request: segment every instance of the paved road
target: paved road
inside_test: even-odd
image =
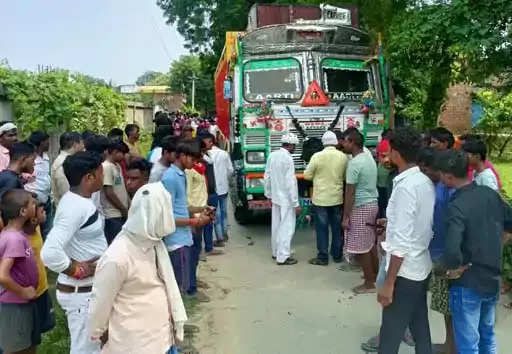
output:
[[[306,261],[315,255],[314,235],[311,229],[298,230],[292,245],[299,263],[294,266],[278,266],[271,260],[269,226],[260,220],[257,224],[245,227],[231,221],[231,238],[224,256],[210,257],[207,262],[201,264],[200,276],[213,286],[208,290],[213,302],[202,306],[199,318],[194,319],[202,328],[197,346],[201,354],[343,354],[362,353],[360,346],[361,340],[376,334],[380,323],[380,308],[374,295],[353,296],[350,289],[361,282],[361,273],[345,273],[336,269],[336,265],[332,263],[327,267],[311,266]],[[498,330],[500,353],[512,353],[512,313],[500,307]],[[444,326],[440,314],[430,312],[430,322],[433,339],[436,343],[444,340]],[[415,353],[413,349],[402,344],[401,354]]]

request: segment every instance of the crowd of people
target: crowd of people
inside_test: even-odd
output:
[[[87,132],[65,132],[60,138],[60,154],[50,163],[48,134],[34,131],[26,141],[18,141],[16,125],[8,122],[0,126],[0,204],[2,227],[0,238],[0,347],[7,353],[35,353],[42,334],[55,327],[54,306],[48,293],[47,268],[58,274],[55,297],[67,316],[72,354],[136,352],[159,353],[173,352],[184,336],[186,317],[183,296],[206,302],[211,299],[200,289],[208,286],[197,278],[198,263],[207,257],[225,254],[222,249],[228,241],[227,212],[228,186],[234,169],[222,134],[213,122],[158,114],[155,118],[155,133],[150,153],[144,159],[138,144],[140,128],[130,123],[123,129],[113,129],[105,136]],[[302,177],[311,182],[317,255],[308,262],[316,266],[327,266],[331,259],[344,271],[362,271],[364,282],[352,290],[357,294],[376,294],[383,311],[379,334],[362,344],[363,351],[396,354],[402,341],[416,347],[416,353],[497,353],[494,331],[495,311],[500,287],[504,233],[512,231],[512,208],[500,197],[501,180],[487,157],[486,145],[478,136],[468,135],[456,139],[446,128],[437,128],[423,135],[410,128],[384,131],[375,156],[364,145],[364,136],[355,127],[343,131],[327,131],[322,138],[323,149],[312,156]],[[282,136],[282,147],[269,155],[264,176],[265,194],[272,202],[271,253],[278,266],[296,265],[291,249],[300,202],[292,153],[300,140],[290,131]],[[432,293],[431,309],[444,315],[447,341],[432,346],[429,326],[427,291]]]
[[[328,131],[322,136],[323,149],[312,156],[303,175],[304,179],[312,182],[312,201],[315,219],[317,256],[308,262],[313,265],[327,266],[331,258],[344,271],[362,271],[364,282],[352,290],[357,294],[377,293],[378,302],[382,305],[382,320],[379,334],[362,344],[363,351],[387,354],[398,353],[401,341],[416,347],[416,353],[442,353],[446,354],[497,353],[494,330],[496,306],[500,289],[502,251],[506,232],[512,231],[512,210],[500,195],[501,183],[498,173],[487,159],[486,144],[479,136],[467,135],[456,138],[446,128],[438,127],[425,134],[420,134],[410,127],[395,130],[384,130],[375,157],[364,145],[364,135],[354,127],[343,131]],[[289,132],[282,137],[282,148],[269,154],[265,173],[265,195],[272,200],[272,254],[278,265],[292,265],[298,262],[291,253],[291,244],[295,229],[295,214],[300,211],[296,172],[291,154],[298,143],[298,137]],[[432,292],[431,308],[445,317],[446,342],[432,345],[428,317],[427,290]]]
[[[156,114],[153,146],[145,159],[139,148],[140,127],[129,123],[124,130],[113,128],[106,136],[88,132],[66,132],[60,136],[60,153],[51,164],[48,154],[50,137],[45,132],[32,132],[26,141],[18,141],[18,129],[12,122],[0,125],[0,206],[2,218],[0,241],[0,353],[35,353],[41,341],[41,335],[55,327],[54,306],[48,292],[48,269],[58,274],[55,286],[57,302],[66,314],[73,354],[136,352],[155,353],[174,353],[179,342],[183,340],[187,317],[183,302],[183,296],[206,303],[210,299],[202,289],[208,285],[197,278],[198,263],[207,257],[225,254],[222,249],[228,240],[227,209],[228,180],[233,171],[229,153],[217,146],[225,140],[214,122]]]

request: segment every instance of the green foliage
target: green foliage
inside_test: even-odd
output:
[[[167,85],[169,81],[169,78],[167,74],[159,72],[151,71],[147,71],[141,75],[136,81],[136,85],[141,86],[154,86]]]
[[[14,71],[5,66],[0,66],[0,83],[6,88],[8,97],[12,101],[16,122],[22,133],[26,134],[35,130],[43,130],[51,133],[69,130],[89,130],[97,132],[107,131],[114,127],[123,125],[125,104],[123,97],[108,86],[94,82],[89,77],[60,70],[38,73],[34,73],[26,71]]]
[[[213,109],[214,104],[213,103],[213,75],[210,76],[207,70],[205,70],[204,66],[199,56],[193,55],[185,55],[172,62],[169,74],[170,78],[169,86],[172,93],[185,93],[187,98],[187,103],[192,104],[192,78],[195,77],[195,108],[199,110],[206,111]]]
[[[482,90],[477,95],[477,99],[482,105],[484,110],[484,114],[478,123],[476,128],[484,134],[488,147],[490,153],[496,152],[498,157],[501,158],[507,146],[512,139],[512,92],[505,93],[501,93],[494,90]]]

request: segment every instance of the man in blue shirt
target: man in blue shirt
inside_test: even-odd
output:
[[[420,151],[418,159],[418,164],[422,172],[430,178],[435,185],[436,196],[434,209],[433,226],[433,238],[430,244],[429,249],[434,265],[439,262],[444,253],[445,247],[445,239],[446,231],[445,220],[446,208],[454,191],[441,182],[441,174],[437,166],[439,157],[439,153],[433,147],[426,147]],[[452,320],[449,307],[449,283],[447,279],[433,273],[430,285],[430,289],[432,294],[431,305],[431,309],[444,315],[446,330],[446,340],[444,344],[434,344],[435,353],[440,352],[450,354],[456,353]]]
[[[192,274],[195,274],[196,270],[191,259],[191,247],[193,244],[192,227],[202,227],[212,222],[211,211],[208,209],[188,207],[187,198],[186,178],[185,169],[192,169],[196,154],[192,143],[184,141],[178,144],[176,148],[176,160],[163,175],[162,180],[164,186],[172,196],[173,214],[175,219],[176,231],[163,239],[170,256],[178,286],[183,294],[188,293],[191,286]],[[200,213],[200,216],[196,218],[190,218],[191,213],[192,215]]]

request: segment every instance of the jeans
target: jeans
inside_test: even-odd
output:
[[[468,288],[453,285],[450,289],[450,307],[454,329],[455,339],[459,354],[493,354],[497,353],[497,348],[494,330],[495,320],[495,313],[498,295],[483,296]]]
[[[213,249],[213,231],[214,225],[215,224],[211,223],[205,226],[204,227],[204,234],[205,252],[211,252]],[[217,194],[210,194],[208,198],[208,204],[209,206],[218,207],[218,198]]]
[[[190,295],[195,295],[197,292],[197,268],[199,263],[200,255],[202,248],[202,236],[203,228],[198,228],[193,230],[193,244],[190,248],[190,283],[187,292]]]
[[[176,250],[169,252],[170,257],[177,284],[182,294],[185,294],[189,290],[190,286],[190,278],[191,260],[191,247],[184,246]]]
[[[224,240],[224,235],[227,234],[227,200],[228,194],[218,195],[218,203],[216,215],[215,229],[216,235],[216,240],[220,241]]]
[[[343,240],[341,232],[342,209],[340,204],[336,206],[322,207],[318,206],[314,206],[315,217],[315,225],[317,240],[318,258],[319,260],[328,262],[329,258],[328,256],[329,240],[329,225],[331,229],[332,237],[330,255],[337,260],[342,258]]]
[[[90,340],[89,325],[89,309],[92,293],[64,293],[57,290],[56,297],[59,304],[66,314],[71,341],[71,345],[70,354],[98,354],[101,352],[99,343],[94,342]]]
[[[120,217],[118,218],[113,218],[105,219],[105,230],[104,228],[105,235],[108,245],[110,245],[113,241],[115,237],[119,234],[126,220],[125,218]]]
[[[378,218],[385,218],[386,216],[386,210],[388,203],[388,189],[385,187],[377,187],[378,191],[378,205],[379,209]]]
[[[407,326],[409,326],[411,333],[416,344],[416,354],[432,354],[432,347],[428,316],[427,297],[427,290],[429,282],[429,278],[422,281],[414,281],[398,276],[394,286],[393,301],[389,306],[383,308],[380,335],[379,354],[397,354]]]

